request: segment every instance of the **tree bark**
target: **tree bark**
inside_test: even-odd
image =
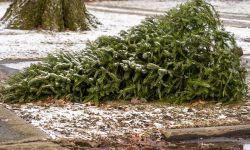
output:
[[[14,0],[1,20],[3,22],[7,24],[7,28],[16,29],[21,29],[28,30],[40,28],[47,30],[61,31],[66,30],[88,30],[91,25],[94,25],[95,21],[88,13],[84,4],[84,0]]]

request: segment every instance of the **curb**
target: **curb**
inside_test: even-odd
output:
[[[44,132],[37,128],[26,122],[22,119],[16,116],[14,113],[0,105],[0,126],[2,130],[0,130],[1,131],[0,134],[2,134],[0,138],[0,144],[5,144],[20,143],[27,142],[40,141],[44,141],[49,139],[49,136]]]
[[[227,126],[210,127],[194,128],[175,129],[171,129],[162,132],[166,140],[173,141],[178,141],[191,140],[203,138],[220,137],[238,137],[236,136],[245,137],[250,137],[250,124],[245,125]]]
[[[0,145],[0,150],[70,150],[64,147],[62,147],[59,145],[55,144],[51,142],[32,142],[30,143],[20,143],[8,145],[9,144],[4,145]]]

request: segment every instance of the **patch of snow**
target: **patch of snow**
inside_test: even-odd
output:
[[[246,54],[250,54],[250,41],[248,42],[245,41],[246,39],[250,39],[250,28],[243,28],[229,27],[225,27],[227,31],[233,33],[235,35],[236,39],[238,45],[243,48],[243,53]]]
[[[0,17],[1,19],[4,15],[7,9],[11,3],[7,2],[0,2]]]
[[[160,129],[164,127],[162,124],[158,123],[154,123],[154,126],[158,129]]]
[[[243,146],[243,150],[250,150],[250,144],[246,144]]]
[[[174,7],[179,4],[183,3],[184,2],[188,0],[157,0],[159,1],[153,0],[129,0],[127,1],[106,1],[96,2],[90,3],[90,5],[105,6],[110,6],[122,8],[134,8],[147,10],[162,11],[166,11]]]
[[[246,0],[241,1],[235,0],[236,1],[232,0],[228,1],[220,0],[209,0],[209,3],[210,1],[212,5],[214,5],[216,9],[220,12],[227,13],[231,13],[246,14],[250,14],[250,8],[249,10],[250,2],[250,1]]]
[[[187,0],[141,0],[129,0],[127,1],[107,1],[95,2],[91,3],[92,5],[107,6],[119,7],[123,8],[126,7],[144,9],[162,11],[166,11],[178,5],[187,1]],[[223,0],[206,0],[209,2],[213,5],[214,5],[216,9],[220,12],[225,13],[230,13],[230,14],[234,13],[243,14],[250,14],[250,8],[249,10],[250,2],[250,1],[245,0],[241,1],[237,0],[234,1],[234,0],[227,1]]]
[[[86,7],[90,10],[95,10],[107,12],[121,13],[134,14],[149,16],[161,15],[165,14],[162,12],[151,11],[139,10],[141,9],[137,10],[131,10],[124,8],[126,9],[122,8],[113,8],[101,6],[92,6],[90,5]]]
[[[157,108],[157,109],[154,110],[155,113],[162,113],[162,110]]]
[[[238,19],[231,19],[225,18],[221,18],[221,20],[225,21],[223,20],[236,22],[243,23],[250,23],[250,20],[246,20]]]
[[[235,35],[237,39],[241,39],[250,38],[250,28],[244,28],[230,27],[226,26],[228,27],[225,27],[227,31],[231,32]]]
[[[219,117],[218,115],[218,119],[224,119],[228,117],[223,114],[222,113]]]

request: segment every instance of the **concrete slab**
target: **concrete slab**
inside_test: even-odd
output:
[[[16,116],[14,113],[0,105],[0,144],[19,143],[34,141],[41,141],[49,139],[48,135],[46,133],[39,129],[29,124],[22,119]]]

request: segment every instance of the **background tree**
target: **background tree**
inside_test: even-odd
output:
[[[32,29],[41,28],[47,30],[63,31],[64,30],[87,30],[90,26],[95,24],[94,18],[87,11],[83,0],[14,0],[3,17],[1,19],[2,22],[7,24],[7,28],[16,29],[23,29],[28,30]]]

